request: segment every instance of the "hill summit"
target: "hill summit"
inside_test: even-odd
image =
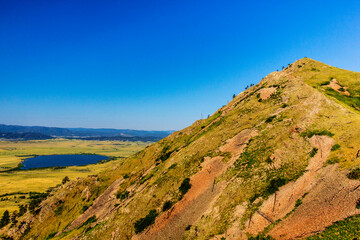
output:
[[[129,158],[120,160],[117,167],[109,169],[98,175],[71,181],[50,191],[12,224],[8,224],[0,230],[0,235],[17,239],[212,239],[279,239],[314,238],[359,235],[360,209],[360,73],[339,69],[308,58],[303,58],[289,65],[281,71],[271,73],[256,84],[238,95],[228,104],[206,119],[199,120],[187,128],[176,132]]]

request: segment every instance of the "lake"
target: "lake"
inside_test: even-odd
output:
[[[58,166],[62,167],[71,166],[78,166],[98,163],[99,161],[108,159],[110,158],[106,156],[96,155],[78,155],[73,154],[71,155],[50,155],[38,156],[30,158],[27,158],[23,163],[23,167],[21,167],[21,169],[28,170],[28,169],[39,168],[54,167]]]

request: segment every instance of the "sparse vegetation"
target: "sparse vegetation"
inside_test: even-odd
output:
[[[326,164],[330,165],[333,164],[339,163],[341,161],[337,158],[339,157],[333,157],[329,158],[326,162]]]
[[[309,240],[332,239],[338,239],[342,240],[353,239],[353,240],[358,239],[360,230],[360,216],[358,215],[354,215],[356,216],[349,217],[344,220],[335,222],[334,224],[328,227],[324,231],[313,236],[306,238]]]
[[[274,238],[268,235],[266,235],[266,236],[262,234],[258,234],[258,235],[254,237],[255,236],[250,236],[249,235],[248,240],[274,240]]]

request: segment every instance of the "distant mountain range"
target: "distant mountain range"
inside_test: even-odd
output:
[[[28,126],[10,125],[0,124],[0,139],[13,140],[37,140],[42,139],[61,138],[81,139],[88,140],[112,140],[145,141],[157,141],[169,135],[175,131],[149,131],[143,130],[121,129],[109,129],[103,128],[99,129],[87,128],[61,128],[55,127],[33,126]]]
[[[53,137],[39,133],[31,132],[22,133],[10,132],[11,133],[0,132],[0,139],[15,140],[39,140],[52,139]]]

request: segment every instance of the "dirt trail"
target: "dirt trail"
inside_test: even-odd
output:
[[[186,227],[194,223],[211,205],[221,192],[225,186],[225,183],[214,184],[215,178],[221,175],[230,166],[231,166],[245,148],[248,142],[256,133],[256,131],[247,129],[241,132],[233,138],[228,141],[220,150],[230,152],[233,154],[232,158],[227,162],[222,161],[223,157],[218,156],[213,158],[208,157],[204,159],[201,170],[190,178],[190,182],[192,186],[190,190],[184,195],[183,199],[176,204],[169,210],[163,213],[157,218],[155,223],[141,234],[134,236],[133,239],[182,239]]]
[[[348,180],[343,172],[338,171],[336,166],[332,165],[322,169],[322,167],[331,152],[331,148],[334,143],[332,139],[326,136],[315,136],[310,139],[311,146],[318,148],[317,154],[311,159],[305,173],[296,181],[288,184],[280,188],[280,190],[268,198],[263,204],[248,224],[247,232],[255,235],[262,231],[265,227],[279,219],[283,218],[294,209],[297,200],[302,198],[302,204],[287,218],[283,220],[268,233],[277,239],[291,239],[305,237],[323,230],[334,222],[345,218],[359,212],[355,207],[356,203],[360,196],[360,190],[354,191],[359,181]],[[307,194],[304,198],[304,194]]]

